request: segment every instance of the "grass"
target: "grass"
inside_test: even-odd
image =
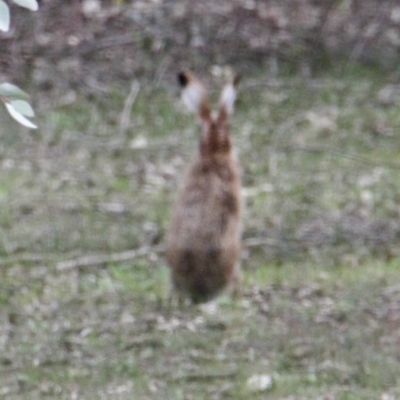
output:
[[[336,399],[374,398],[386,392],[398,395],[398,319],[400,292],[397,261],[390,264],[372,262],[363,268],[326,270],[313,264],[276,266],[264,264],[256,275],[245,274],[243,299],[233,303],[222,298],[217,306],[168,312],[162,308],[151,289],[152,277],[139,265],[117,265],[98,271],[64,274],[50,273],[46,278],[47,284],[37,287],[31,282],[13,296],[8,307],[16,313],[15,320],[6,326],[15,333],[9,338],[6,355],[2,363],[2,386],[9,389],[11,398],[40,398],[44,395],[65,398],[78,389],[82,398],[101,397],[106,391],[111,398],[185,398],[189,395],[195,399],[204,397],[240,399],[249,396],[248,379],[258,375],[271,375],[274,384],[268,392],[268,398],[318,398],[331,394]],[[265,398],[264,392],[250,394],[256,398]]]
[[[381,100],[381,91],[388,88],[385,77],[371,70],[357,68],[308,80],[291,77],[265,81],[265,76],[244,79],[232,123],[234,139],[242,163],[245,202],[242,299],[234,301],[224,297],[209,306],[167,309],[162,301],[168,290],[168,270],[161,250],[171,205],[183,171],[197,149],[198,127],[174,96],[159,88],[141,89],[133,106],[128,131],[119,130],[119,118],[127,92],[112,90],[107,101],[78,99],[72,105],[55,107],[39,117],[40,131],[28,134],[12,122],[2,124],[0,159],[0,398],[9,399],[206,399],[314,399],[357,400],[377,398],[388,399],[400,397],[399,365],[400,255],[398,251],[400,147],[395,134],[400,123],[399,104]],[[140,256],[124,259],[125,251],[143,248]],[[264,388],[260,383],[266,376],[271,381]],[[62,263],[72,260],[69,268]]]

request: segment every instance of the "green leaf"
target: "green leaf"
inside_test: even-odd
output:
[[[38,127],[35,125],[29,120],[14,108],[11,104],[6,102],[5,104],[6,108],[9,113],[16,121],[25,126],[32,129],[36,129]]]
[[[28,99],[29,95],[23,91],[18,87],[15,85],[5,82],[7,83],[0,84],[0,95],[9,99]]]
[[[15,3],[21,6],[29,9],[33,11],[37,11],[38,9],[38,4],[36,0],[11,0]]]
[[[34,112],[34,111],[31,106],[27,101],[23,100],[14,100],[9,103],[17,112],[18,112],[23,115],[28,117],[32,117],[35,115]]]
[[[0,0],[0,30],[5,32],[9,30],[10,20],[10,14],[8,6],[3,0]]]

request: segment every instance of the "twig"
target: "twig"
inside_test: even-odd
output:
[[[62,271],[62,272],[84,267],[93,266],[103,264],[107,264],[126,261],[132,260],[137,258],[145,256],[151,253],[159,253],[163,252],[163,247],[151,247],[145,246],[138,249],[113,254],[89,255],[81,257],[71,260],[63,261],[56,264],[57,271]]]
[[[134,80],[132,83],[130,92],[125,101],[123,109],[121,113],[120,122],[120,134],[125,134],[126,131],[130,123],[130,114],[135,100],[140,90],[140,85],[138,81]]]
[[[8,257],[0,258],[0,266],[11,264],[21,264],[39,262],[43,262],[48,260],[48,258],[41,254],[21,254],[17,255],[13,255]]]
[[[348,69],[350,65],[354,64],[355,62],[359,61],[361,55],[364,50],[366,45],[376,39],[378,35],[382,34],[382,28],[385,24],[385,11],[388,10],[381,6],[380,10],[373,20],[374,25],[370,24],[370,26],[374,26],[373,30],[369,35],[368,31],[364,34],[359,37],[351,50],[350,55],[346,64],[344,68]],[[393,1],[388,3],[393,9]]]
[[[323,146],[294,146],[289,145],[283,146],[276,147],[278,150],[286,152],[292,152],[296,151],[312,153],[325,153],[355,162],[361,164],[378,167],[381,166],[393,169],[400,169],[400,164],[396,162],[386,161],[388,160],[378,159],[372,160],[365,157],[354,154],[344,152],[335,148],[322,145]]]

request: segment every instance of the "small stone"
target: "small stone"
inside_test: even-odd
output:
[[[266,374],[262,375],[254,375],[250,377],[247,381],[247,388],[252,392],[261,392],[266,391],[271,389],[273,385],[273,381],[271,376]]]

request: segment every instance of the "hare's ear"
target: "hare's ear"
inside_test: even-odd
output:
[[[236,97],[236,87],[239,81],[239,77],[236,75],[232,77],[230,82],[226,84],[221,93],[219,101],[219,118],[226,118],[226,116],[232,114],[234,108],[234,104]]]
[[[182,99],[185,104],[190,111],[197,113],[202,121],[206,122],[210,120],[211,116],[210,107],[209,109],[207,94],[205,89],[201,82],[194,76],[188,72],[180,72],[177,77],[179,83],[182,88]]]

